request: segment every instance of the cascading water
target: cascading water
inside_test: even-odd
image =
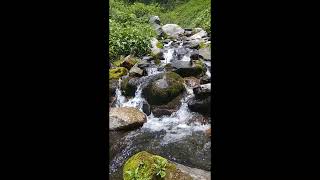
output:
[[[148,117],[148,121],[141,127],[152,131],[159,131],[164,130],[166,133],[162,141],[161,140],[161,144],[165,144],[174,142],[178,141],[184,137],[191,134],[194,131],[203,131],[211,127],[209,126],[211,125],[203,125],[195,123],[188,125],[189,120],[193,118],[193,117],[196,113],[192,112],[188,109],[187,102],[188,100],[194,96],[193,91],[193,90],[185,85],[186,91],[186,95],[181,101],[181,105],[177,112],[174,113],[170,116],[165,116],[157,118],[152,115],[152,114]]]
[[[147,117],[147,122],[140,128],[130,132],[124,136],[116,136],[118,144],[112,147],[112,151],[115,152],[110,155],[111,160],[109,167],[111,179],[121,179],[122,173],[122,166],[127,158],[140,151],[145,151],[164,156],[179,163],[182,163],[207,170],[211,168],[210,152],[211,143],[210,139],[203,135],[205,130],[210,129],[210,124],[202,125],[196,121],[194,122],[191,120],[199,114],[189,110],[187,102],[194,97],[193,89],[185,84],[185,90],[180,106],[177,111],[168,116],[155,117],[152,113]],[[147,77],[142,77],[133,98],[127,99],[122,95],[120,87],[121,80],[119,80],[119,88],[116,89],[116,107],[136,107],[142,111],[143,103],[145,100],[141,93],[143,89],[147,78],[166,71],[163,69],[159,71],[159,67],[163,66],[176,60],[175,50],[176,48],[172,46],[172,40],[169,43],[164,45],[164,60],[162,60],[160,65],[146,68],[147,73]],[[187,49],[188,52],[179,60],[186,61],[190,61],[190,50]],[[212,76],[208,68],[207,67],[206,75]],[[179,48],[183,47],[183,42],[180,42]]]

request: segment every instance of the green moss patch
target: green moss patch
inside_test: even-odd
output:
[[[159,41],[156,45],[157,48],[161,48],[162,49],[164,47],[162,42]]]
[[[148,180],[160,179],[171,180],[175,179],[177,180],[182,179],[191,180],[192,178],[178,170],[174,164],[170,162],[166,159],[160,156],[151,154],[145,151],[143,151],[134,155],[128,159],[124,165],[123,170],[123,179],[126,180],[137,180],[135,179]]]
[[[165,104],[169,102],[176,97],[183,91],[184,91],[184,87],[183,83],[184,81],[182,77],[177,74],[173,72],[169,72],[165,73],[163,78],[153,82],[145,89],[144,90],[143,94],[144,94],[148,102],[153,105],[160,105]],[[157,83],[161,83],[167,84],[161,88],[160,87]]]
[[[109,70],[109,79],[118,79],[123,76],[127,74],[128,72],[128,70],[126,68],[122,67],[117,67],[119,68],[114,68]]]

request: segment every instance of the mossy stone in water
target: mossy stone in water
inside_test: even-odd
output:
[[[117,67],[119,68],[114,68],[109,70],[109,79],[118,79],[123,76],[127,74],[128,72],[128,70],[126,68],[122,67]]]
[[[184,91],[184,81],[182,77],[177,74],[173,72],[166,72],[162,78],[155,81],[151,83],[148,87],[143,90],[143,94],[147,100],[149,104],[154,105],[159,105],[164,104],[169,102],[176,97],[183,91]]]
[[[203,75],[206,71],[206,67],[204,63],[200,60],[197,60],[194,62],[195,64],[197,75]]]
[[[124,79],[123,79],[121,83],[121,89],[124,96],[134,96],[135,94],[136,89],[137,91],[137,87],[129,83],[129,80],[133,78],[132,77],[128,77]]]
[[[166,162],[165,171],[166,175],[161,179],[168,180],[192,180],[191,176],[188,175],[183,173],[179,170],[178,170],[174,164],[170,162],[166,159],[160,156],[151,154],[145,151],[142,151],[138,153],[129,158],[124,165],[123,170],[123,179],[126,180],[133,180],[132,176],[130,176],[130,172],[133,173],[137,172],[136,175],[139,179],[149,180],[153,180],[160,179],[160,177],[156,175],[157,173],[156,167],[155,164],[157,164],[157,160],[164,161]]]

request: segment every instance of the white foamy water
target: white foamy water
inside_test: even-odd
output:
[[[190,98],[194,97],[193,90],[185,85],[186,94],[181,100],[181,105],[177,111],[168,116],[155,117],[152,113],[147,118],[147,122],[143,125],[142,129],[145,130],[157,132],[158,131],[164,131],[166,132],[161,142],[162,145],[178,141],[191,134],[195,131],[204,131],[211,127],[211,124],[202,125],[196,122],[190,123],[192,119],[197,113],[190,111],[188,107],[187,103]],[[142,112],[143,103],[145,100],[142,96],[142,88],[141,83],[137,88],[137,90],[133,98],[127,100],[121,93],[120,89],[116,89],[117,103],[117,107],[133,107],[137,108]],[[166,59],[161,61],[162,65],[170,63],[174,58],[174,48],[170,48],[172,41],[165,45],[167,49],[164,53],[164,58]],[[163,71],[158,71],[158,67],[150,67],[146,69],[148,76],[156,74]],[[190,61],[190,52],[184,56],[183,55],[182,61]],[[211,78],[211,74],[208,69],[206,73]],[[210,62],[204,62],[210,67]],[[183,42],[179,45],[182,46]],[[120,85],[121,81],[120,79],[119,83]]]
[[[164,56],[165,60],[161,60],[161,63],[166,64],[171,63],[171,61],[173,58],[174,49],[168,49],[168,51],[166,52],[164,52]]]
[[[148,76],[160,73],[162,72],[157,70],[159,69],[156,67],[152,67],[150,68],[146,68],[146,69]]]
[[[142,89],[140,84],[137,88],[137,92],[136,90],[134,98],[129,99],[128,101],[123,103],[121,106],[122,107],[133,107],[138,108],[141,112],[142,110],[142,109],[144,98],[143,99],[141,95],[142,93]]]
[[[164,45],[164,47],[168,47],[171,46],[171,45],[173,41],[168,42],[170,43]]]
[[[161,143],[166,144],[178,141],[188,135],[191,135],[193,131],[202,131],[206,130],[210,128],[210,124],[204,125],[202,125],[198,123],[194,123],[188,124],[189,121],[193,118],[196,113],[192,112],[188,109],[187,102],[188,100],[194,96],[193,91],[191,88],[186,87],[187,94],[188,95],[181,100],[182,103],[178,111],[174,113],[170,116],[154,117],[152,113],[149,117],[148,115],[148,121],[141,127],[152,131],[158,131],[165,130],[166,134],[163,138]]]
[[[119,87],[121,87],[121,81],[123,80],[119,79],[119,84],[117,89],[116,90],[116,97],[115,95],[116,99],[116,103],[115,106],[117,107],[121,107],[121,106],[126,100],[127,99],[123,96],[121,91]]]
[[[188,61],[188,63],[191,59],[190,58],[190,53],[189,53],[185,55],[184,55],[182,59],[179,61]]]

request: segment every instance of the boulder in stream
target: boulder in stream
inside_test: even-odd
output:
[[[194,168],[191,168],[168,160],[160,156],[151,154],[145,151],[141,151],[128,159],[125,164],[123,168],[123,180],[130,180],[134,175],[139,178],[144,179],[158,179],[162,178],[166,180],[207,180],[211,179],[210,172]]]
[[[211,59],[211,51],[210,47],[206,47],[206,48],[199,49],[199,53],[200,57],[201,57],[205,60],[210,61]]]
[[[137,128],[142,126],[147,120],[147,118],[145,114],[136,108],[130,107],[120,107],[116,108],[111,108],[109,114],[109,130],[129,130]]]
[[[129,74],[131,77],[140,77],[144,75],[145,74],[143,69],[139,68],[138,65],[139,64],[136,64],[130,69]]]
[[[191,98],[188,102],[188,107],[191,111],[196,112],[207,115],[210,114],[211,108],[211,96],[208,97],[204,99],[196,99],[195,97]]]
[[[137,79],[138,78],[128,77],[124,79],[123,79],[121,83],[121,90],[123,95],[126,96],[134,96],[135,94],[136,89],[137,91],[137,86],[131,83],[130,84],[130,80],[134,80],[133,81]]]
[[[129,70],[136,64],[139,60],[131,55],[126,56],[124,59],[125,60],[121,62],[120,65],[122,67],[124,67]]]
[[[200,39],[206,36],[207,36],[207,32],[203,30],[201,30],[201,31],[195,34],[188,38],[191,39]]]
[[[168,103],[184,91],[184,87],[183,82],[184,82],[183,78],[179,75],[173,72],[167,72],[163,74],[161,78],[154,81],[147,85],[147,87],[143,89],[143,95],[146,99],[150,105],[160,105]]]
[[[174,24],[167,24],[163,26],[162,27],[162,31],[163,29],[164,33],[170,37],[176,38],[180,36],[178,35],[182,35],[184,33],[184,29],[179,26],[180,25]]]
[[[193,89],[194,95],[195,93],[195,98],[198,99],[204,99],[210,96],[211,96],[211,83],[207,83],[209,84],[204,84],[196,87],[194,88]]]
[[[165,116],[169,116],[173,113],[177,111],[178,111],[179,108],[181,104],[182,94],[176,97],[172,100],[166,104],[160,105],[153,105],[151,106],[151,110],[154,116],[157,117]]]
[[[206,68],[204,63],[200,60],[196,60],[198,61],[173,61],[171,64],[172,69],[173,67],[173,72],[177,73],[178,74],[183,77],[196,76],[194,77],[201,76],[206,72]]]
[[[211,82],[211,78],[207,75],[205,75],[201,77],[200,80],[200,84],[206,84]]]
[[[110,79],[112,80],[109,80],[109,98],[115,95],[116,90],[118,87],[118,83],[119,85],[118,80],[114,79]]]

